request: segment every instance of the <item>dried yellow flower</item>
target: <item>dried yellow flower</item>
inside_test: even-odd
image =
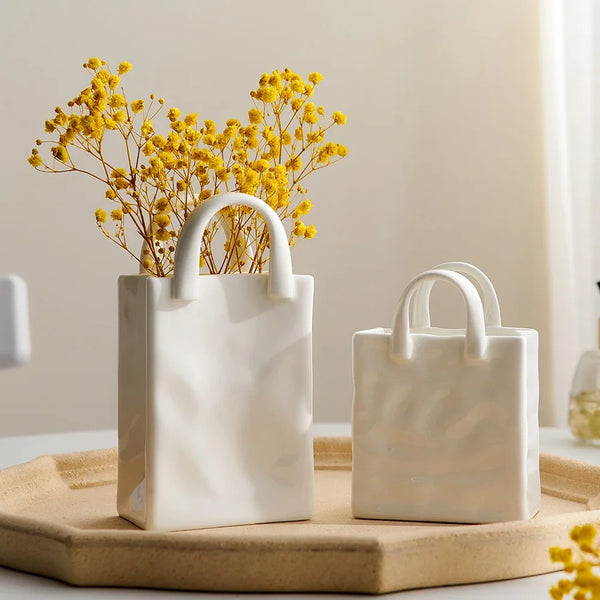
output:
[[[315,85],[319,83],[319,82],[323,80],[323,76],[318,72],[313,72],[309,74],[308,79],[311,83]]]
[[[144,108],[144,102],[143,98],[135,101],[134,100],[131,104],[131,108],[134,113],[141,112]]]
[[[160,241],[167,241],[171,238],[171,234],[165,229],[163,228],[159,228],[155,234],[156,239]]]
[[[272,103],[276,100],[278,96],[278,92],[276,88],[267,84],[266,86],[260,88],[257,92],[257,98],[262,101],[266,103]]]
[[[205,133],[212,134],[213,136],[216,132],[216,125],[214,121],[210,120],[205,120],[204,123]]]
[[[155,152],[155,147],[152,141],[148,141],[142,148],[142,152],[145,156],[149,156]]]
[[[279,96],[281,100],[285,103],[286,103],[293,99],[294,98],[294,94],[293,90],[289,87],[285,86],[287,87],[285,87],[279,91]]]
[[[292,232],[294,236],[299,237],[303,237],[305,233],[306,229],[306,225],[301,221],[296,221],[295,226]]]
[[[215,170],[215,177],[221,181],[225,181],[224,182],[228,181],[228,180],[230,176],[230,172],[227,168],[223,167],[220,167]]]
[[[160,213],[162,214],[159,214],[154,217],[154,221],[159,227],[160,228],[166,228],[170,224],[171,220],[168,214]]]
[[[292,81],[291,80],[289,88],[290,86],[290,88],[293,92],[302,94],[305,90],[305,86],[302,80],[300,79],[296,79]]]
[[[154,205],[154,209],[159,212],[164,212],[170,209],[170,204],[166,197],[161,197],[156,201]]]
[[[141,134],[146,138],[150,137],[154,132],[154,130],[153,125],[151,120],[148,120],[143,123],[141,127]]]
[[[181,111],[177,108],[175,107],[171,107],[173,108],[170,108],[167,114],[167,118],[172,122],[176,121],[179,117],[181,115]]]
[[[305,238],[310,239],[315,237],[317,233],[317,228],[313,225],[309,225],[306,229],[304,236]]]
[[[122,94],[114,94],[114,95],[110,97],[108,101],[108,105],[112,108],[117,110],[127,105],[125,98]]]
[[[574,573],[574,579],[562,579],[550,589],[550,596],[555,599],[562,599],[565,594],[569,594],[574,590],[573,599],[582,600],[596,597],[595,591],[600,589],[600,578],[593,569],[600,567],[600,547],[596,541],[597,531],[593,525],[587,524],[574,527],[570,534],[570,538],[577,544],[580,555],[576,561],[572,548],[550,547],[549,552],[552,561],[563,563],[563,570],[567,573]]]
[[[248,116],[251,124],[252,123],[257,124],[261,122],[262,120],[262,112],[256,108],[253,108],[248,111]]]
[[[173,131],[168,134],[167,138],[167,142],[165,146],[167,149],[174,151],[178,150],[181,144],[181,140],[178,134]]]
[[[199,113],[189,113],[184,119],[185,124],[189,126],[193,126],[197,124],[198,114]]]
[[[299,203],[297,207],[299,214],[303,215],[308,214],[312,207],[312,203],[309,199],[305,199]]]
[[[160,149],[164,148],[167,144],[167,141],[165,137],[161,135],[155,135],[152,139],[153,145]]]
[[[127,170],[123,168],[116,168],[111,171],[110,176],[111,178],[126,177],[127,175]]]
[[[129,185],[129,181],[125,178],[123,177],[119,177],[114,180],[114,184],[117,189],[125,189],[130,186]]]
[[[252,166],[253,166],[254,169],[260,173],[262,173],[269,169],[270,165],[270,161],[263,159],[258,159],[260,160],[254,162]]]
[[[132,64],[126,61],[124,61],[119,64],[118,69],[118,74],[121,75],[129,72],[132,68]]]
[[[87,63],[83,65],[94,70],[98,69],[101,65],[101,63],[100,59],[96,57],[91,57],[93,58],[88,59]]]
[[[54,123],[59,126],[63,126],[68,122],[68,118],[66,114],[62,112],[59,112],[56,116],[54,120]]]
[[[42,159],[36,151],[36,153],[32,152],[32,153],[28,159],[29,165],[30,163],[33,167],[37,167],[44,163]]]
[[[263,73],[257,88],[249,93],[254,104],[248,112],[248,120],[243,124],[237,119],[227,119],[225,128],[218,129],[215,122],[208,119],[199,127],[197,113],[188,113],[183,119],[179,109],[173,106],[167,111],[164,135],[154,133],[160,124],[156,116],[162,109],[165,100],[151,93],[148,106],[142,98],[129,103],[121,86],[121,76],[131,70],[131,64],[123,61],[115,73],[100,59],[92,58],[84,65],[90,76],[90,85],[67,103],[68,111],[56,106],[54,116],[43,125],[54,141],[36,141],[37,145],[49,144],[52,157],[65,165],[60,172],[82,170],[105,182],[105,199],[119,203],[109,216],[117,224],[109,230],[103,227],[109,215],[103,208],[96,211],[96,220],[104,235],[131,253],[125,241],[126,219],[132,218],[146,243],[142,265],[151,275],[164,276],[172,273],[175,244],[181,226],[194,208],[214,194],[234,190],[256,195],[277,211],[281,219],[292,223],[289,245],[316,236],[315,225],[307,226],[300,220],[313,208],[303,185],[304,179],[318,169],[342,159],[349,152],[344,145],[324,141],[331,124],[324,122],[325,109],[308,100],[322,77],[318,72],[311,72],[306,79],[289,69]],[[268,259],[268,238],[264,234],[264,223],[250,210],[233,207],[222,212],[207,230],[199,263],[210,272],[245,270],[252,273],[262,271]],[[127,167],[112,168],[104,156],[113,145],[100,143],[111,131],[126,144]],[[236,252],[222,260],[214,257],[216,235],[228,221],[227,252]],[[76,156],[81,151],[99,160],[101,168],[95,173],[86,163],[84,171],[66,149]],[[51,172],[36,149],[27,159],[32,166]],[[337,111],[332,114],[333,124],[345,124],[346,116]]]
[[[69,155],[65,147],[61,146],[51,147],[51,152],[55,159],[65,163],[69,160]]]
[[[287,160],[285,164],[285,168],[289,171],[297,171],[301,169],[302,167],[302,161],[299,156],[292,156]]]
[[[335,124],[341,125],[345,125],[346,123],[346,115],[338,111],[337,111],[332,114],[332,118]]]

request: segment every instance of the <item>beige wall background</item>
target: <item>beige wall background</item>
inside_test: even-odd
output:
[[[251,2],[179,0],[173,2],[105,0],[101,3],[32,0],[2,4],[0,9],[1,91],[0,191],[2,271],[20,273],[29,282],[34,356],[29,366],[1,373],[0,434],[112,427],[116,425],[116,277],[136,270],[134,264],[96,230],[92,211],[103,203],[103,189],[82,176],[37,174],[24,162],[51,111],[89,83],[80,65],[90,56],[101,56],[114,65],[126,58],[135,65],[126,83],[130,99],[154,91],[184,111],[220,121],[243,114],[249,106],[247,94],[262,72],[288,67],[306,74],[316,69],[326,75],[316,98],[329,110],[344,110],[349,124],[336,130],[336,140],[351,148],[347,159],[309,182],[319,237],[294,248],[295,271],[314,274],[316,281],[315,326],[315,419],[349,421],[351,404],[350,336],[357,329],[388,325],[404,283],[417,272],[445,260],[466,260],[481,266],[495,282],[506,323],[540,329],[543,419],[550,422],[547,267],[544,204],[538,2],[513,0],[306,0],[300,3],[260,0]],[[437,322],[456,324],[464,322],[461,300],[442,287],[433,300]]]

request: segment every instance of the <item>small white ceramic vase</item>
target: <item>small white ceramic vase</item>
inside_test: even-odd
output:
[[[450,263],[417,276],[409,283],[401,296],[391,330],[382,328],[357,332],[353,339],[353,374],[354,380],[352,509],[355,517],[383,519],[475,523],[529,519],[538,511],[540,501],[538,409],[538,336],[535,330],[502,327],[496,294],[490,281],[475,267],[462,263]],[[431,286],[437,281],[447,281],[459,289],[467,304],[467,325],[465,329],[443,329],[430,326],[428,305]],[[465,272],[475,280],[482,292],[485,308],[473,283],[458,271]],[[411,299],[416,303],[412,312],[414,328],[410,328]]]

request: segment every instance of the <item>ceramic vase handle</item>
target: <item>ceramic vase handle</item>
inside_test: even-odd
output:
[[[467,321],[465,338],[465,358],[473,360],[482,360],[485,356],[487,342],[486,340],[484,314],[480,296],[475,287],[464,275],[449,270],[437,269],[424,272],[411,280],[401,295],[394,318],[391,337],[390,355],[393,360],[401,361],[411,359],[412,351],[412,344],[410,330],[410,306],[412,297],[423,283],[434,283],[438,281],[447,281],[459,289],[465,299],[467,310]]]
[[[501,327],[501,316],[498,298],[492,282],[482,271],[473,265],[463,262],[446,262],[433,267],[433,269],[444,269],[460,273],[467,276],[470,280],[477,284],[481,293],[486,327]],[[422,284],[413,298],[411,314],[412,328],[426,328],[431,326],[429,307],[429,301],[434,282],[430,281]]]
[[[198,265],[204,231],[214,216],[222,209],[234,205],[243,205],[252,208],[264,218],[269,232],[270,248],[268,290],[269,296],[279,299],[291,299],[294,295],[294,286],[290,251],[284,226],[276,212],[263,201],[251,195],[235,192],[227,192],[212,197],[202,202],[189,216],[182,227],[175,252],[172,294],[175,299],[186,300],[198,299]]]

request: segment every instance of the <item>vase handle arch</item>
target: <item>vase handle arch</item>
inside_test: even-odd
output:
[[[295,293],[290,250],[285,229],[277,213],[262,200],[254,196],[238,192],[228,192],[208,198],[192,211],[182,227],[175,252],[172,297],[181,300],[194,300],[198,298],[198,259],[205,230],[213,217],[221,210],[230,206],[246,206],[253,209],[263,217],[269,233],[270,249],[268,280],[268,293],[271,298],[281,300],[292,299]]]

